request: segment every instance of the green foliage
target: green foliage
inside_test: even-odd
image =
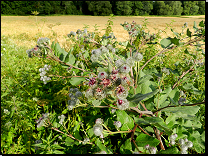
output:
[[[105,16],[109,16],[110,14],[121,15],[132,15],[136,16],[147,15],[166,15],[170,16],[175,15],[205,15],[205,2],[203,1],[145,1],[126,1],[124,2],[120,1],[116,2],[110,1],[2,1],[1,6],[1,15],[20,15],[22,16],[26,15],[30,15],[31,11],[37,10],[41,15],[51,15],[55,14],[62,15],[84,15]]]
[[[98,33],[87,31],[87,24],[83,30],[78,30],[67,35],[66,43],[70,41],[71,45],[61,47],[57,41],[51,42],[49,38],[39,38],[35,47],[25,50],[29,47],[17,47],[9,37],[1,36],[1,64],[2,68],[1,81],[1,129],[2,133],[1,146],[1,152],[5,154],[96,154],[104,153],[111,154],[151,153],[164,154],[179,154],[184,152],[180,143],[182,139],[186,140],[188,148],[185,152],[192,154],[199,153],[205,153],[205,109],[204,105],[205,95],[205,76],[204,57],[205,33],[205,22],[201,21],[198,25],[194,22],[194,33],[185,23],[180,32],[176,32],[172,29],[173,37],[168,36],[161,38],[159,33],[149,34],[146,28],[148,23],[145,19],[142,25],[125,22],[121,25],[129,34],[129,40],[118,43],[112,31],[113,19],[109,18],[106,28],[106,33],[102,36]],[[122,11],[124,3],[115,2],[120,4],[118,10]],[[134,3],[127,2],[129,6]],[[25,51],[27,51],[28,59]],[[172,5],[171,3],[165,5]]]

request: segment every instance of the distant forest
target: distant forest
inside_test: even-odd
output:
[[[20,15],[22,16],[27,15],[31,15],[31,11],[35,11],[39,12],[39,15],[51,15],[55,14],[64,15],[83,15],[104,16],[109,16],[110,14],[119,15],[129,16],[130,15],[134,16],[147,15],[165,15],[169,16],[176,15],[205,15],[205,1],[1,1],[1,15]]]

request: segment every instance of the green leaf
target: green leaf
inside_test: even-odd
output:
[[[159,123],[159,122],[163,122],[163,120],[161,118],[157,117],[145,117],[144,120],[150,124]]]
[[[88,130],[88,133],[89,137],[92,137],[94,134],[93,128],[92,128]]]
[[[154,99],[156,104],[158,104],[158,108],[165,107],[164,104],[165,106],[165,100],[166,102],[168,95],[169,97],[169,93],[172,91],[171,87],[169,87],[167,88],[160,93],[160,97],[158,102],[158,98],[156,98]]]
[[[134,122],[132,118],[124,111],[120,110],[117,110],[116,112],[117,116],[117,120],[121,122],[122,125],[121,130],[124,131],[131,129],[134,127]]]
[[[163,122],[152,124],[153,125],[159,129],[159,130],[164,131],[169,135],[170,135],[174,132],[170,129],[169,129],[167,125],[162,121]]]
[[[193,28],[196,30],[198,30],[196,22],[194,20],[194,24]]]
[[[63,48],[59,57],[60,60],[63,61],[64,61],[66,57],[68,54]]]
[[[124,144],[121,145],[120,150],[121,154],[132,154],[131,150],[132,152],[131,138],[127,139],[124,143]]]
[[[193,32],[189,31],[189,27],[187,30],[187,36],[190,37],[191,37],[191,33]]]
[[[200,108],[199,106],[193,106],[185,107],[187,106],[183,106],[179,107],[170,107],[160,110],[162,111],[175,113],[175,115],[178,115],[178,113],[186,114],[193,115],[197,113]]]
[[[180,96],[180,92],[178,88],[174,88],[169,94],[169,96],[171,100],[171,101],[174,105],[178,105],[178,101]]]
[[[52,144],[54,145],[50,145],[55,149],[65,149],[65,148],[57,144]]]
[[[170,36],[169,38],[165,38],[160,41],[160,43],[162,48],[166,48],[172,44]]]
[[[204,27],[205,26],[203,20],[199,23],[200,28],[201,27]]]
[[[54,51],[55,56],[60,56],[62,49],[59,44],[60,43],[56,43],[54,48],[55,52]]]
[[[179,40],[181,40],[176,38],[176,37],[172,38],[171,39],[171,43],[175,44],[175,45],[179,46]]]
[[[74,144],[74,140],[69,137],[68,136],[65,140],[65,145],[68,146],[72,146]]]
[[[66,114],[68,111],[68,109],[64,109],[62,112],[62,114]]]
[[[138,85],[139,85],[147,81],[152,78],[154,78],[150,75],[146,75],[142,77],[138,80]]]
[[[93,100],[92,103],[94,106],[99,106],[101,103],[101,101],[99,100]]]
[[[180,154],[180,152],[177,147],[172,146],[166,149],[167,150],[162,150],[157,153],[158,154]]]
[[[83,77],[72,77],[69,81],[71,84],[75,86],[80,84],[81,82],[85,80],[85,78]]]
[[[75,62],[75,58],[73,54],[69,54],[69,52],[64,61],[64,62],[68,64],[73,65]]]
[[[100,149],[101,151],[105,151],[107,154],[108,152],[107,148],[103,145],[99,139],[100,138],[97,138],[96,143],[96,144]]]
[[[135,141],[138,147],[143,147],[148,144],[151,146],[155,147],[161,142],[159,140],[146,134],[142,133],[140,133],[137,137]]]
[[[51,49],[54,49],[55,47],[55,41],[53,41],[51,45]]]
[[[171,27],[171,31],[178,37],[179,37],[179,35],[176,31],[175,33]]]
[[[135,103],[139,103],[140,101],[149,99],[150,98],[156,94],[158,93],[159,89],[157,89],[152,92],[145,94],[141,94],[139,93],[134,96],[135,97],[129,98],[128,99],[128,100]]]
[[[149,125],[149,122],[145,121],[143,118],[135,117],[134,118],[135,123],[136,123],[140,125],[142,124],[143,125]]]

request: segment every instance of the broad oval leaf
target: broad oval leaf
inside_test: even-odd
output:
[[[169,38],[165,38],[160,41],[160,43],[162,48],[166,48],[172,44],[170,36]]]

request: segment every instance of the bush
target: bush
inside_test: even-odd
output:
[[[131,23],[125,22],[121,25],[129,34],[129,40],[118,43],[111,29],[112,22],[110,18],[106,27],[106,32],[102,37],[96,32],[88,32],[86,28],[83,30],[78,29],[77,32],[70,32],[66,41],[72,43],[69,48],[66,44],[63,48],[55,41],[51,43],[49,38],[40,38],[32,49],[26,51],[30,61],[34,59],[33,57],[37,57],[42,64],[37,66],[35,73],[40,75],[40,80],[36,79],[36,83],[42,83],[42,88],[37,88],[40,92],[35,100],[40,105],[33,114],[36,119],[36,140],[33,141],[32,153],[41,154],[64,154],[68,153],[77,154],[97,153],[118,154],[147,153],[154,154],[205,153],[205,132],[203,114],[203,106],[205,97],[204,80],[204,60],[205,22],[200,22],[198,27],[194,24],[194,32],[190,31],[186,23],[183,25],[181,34],[171,29],[175,36],[164,38],[160,40],[160,32],[151,34],[146,32],[146,19],[143,25],[139,25],[134,21]],[[167,51],[171,54],[175,53],[180,50],[184,52],[180,54],[172,55],[167,58]],[[185,56],[186,60],[178,59],[178,55]],[[3,148],[9,149],[4,143]],[[163,49],[158,52],[158,46]],[[5,109],[4,114],[9,113]]]

